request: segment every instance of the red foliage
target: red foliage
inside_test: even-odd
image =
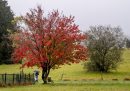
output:
[[[42,67],[44,63],[48,63],[46,64],[51,68],[55,68],[59,66],[60,65],[66,64],[77,63],[81,61],[83,61],[87,59],[87,48],[84,47],[81,43],[86,37],[84,34],[80,33],[80,31],[78,27],[74,22],[74,17],[71,16],[67,17],[63,15],[60,15],[58,11],[54,11],[48,14],[49,15],[45,17],[43,10],[39,7],[36,9],[31,10],[31,12],[26,14],[26,16],[22,17],[24,22],[26,26],[25,28],[21,28],[19,33],[12,38],[15,43],[16,43],[14,52],[13,52],[12,56],[15,61],[15,62],[19,62],[20,60],[24,61],[23,67],[26,66],[31,67],[35,65]]]

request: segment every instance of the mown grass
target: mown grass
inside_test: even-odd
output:
[[[39,83],[35,84],[36,85],[26,86],[18,86],[12,87],[0,88],[0,91],[130,91],[130,81],[124,81],[124,78],[130,78],[130,50],[124,50],[123,58],[124,60],[120,65],[116,71],[113,71],[109,73],[103,73],[103,80],[101,80],[101,73],[97,73],[87,72],[83,67],[82,63],[69,65],[65,65],[60,68],[55,70],[51,70],[50,76],[51,76],[54,81],[55,82],[50,84],[44,85],[42,84],[41,75],[41,70],[39,69],[40,70]],[[22,70],[18,68],[21,66],[19,65],[1,65],[0,68],[0,73],[18,73]],[[38,67],[33,67],[35,68],[25,68],[24,71],[26,73],[31,73]],[[117,81],[113,81],[112,79],[118,79]],[[63,77],[61,81],[61,79],[63,73]]]
[[[116,84],[111,83],[110,85],[107,81],[107,85],[106,83],[92,83],[94,84],[87,83],[89,84],[85,83],[79,83],[81,82],[75,83],[67,83],[61,82],[63,83],[56,83],[44,85],[39,83],[39,84],[27,86],[18,86],[14,87],[0,88],[0,91],[130,91],[130,84],[126,83],[121,84],[119,83],[114,83]]]

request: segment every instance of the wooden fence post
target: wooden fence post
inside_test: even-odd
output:
[[[2,74],[2,83],[5,82],[4,79],[4,74]]]
[[[26,83],[26,73],[25,76],[25,80],[24,78],[25,81],[25,85]]]
[[[30,72],[29,75],[29,84],[31,81]]]
[[[60,81],[61,80],[62,80],[64,75],[62,72],[61,77]]]
[[[33,73],[31,77],[32,77],[31,80],[33,84],[35,84],[34,73]]]
[[[13,83],[14,85],[14,81],[15,77],[14,79],[15,74],[13,74]]]
[[[18,73],[18,84],[20,84],[20,75]]]
[[[20,85],[21,83],[21,77],[22,79],[21,74],[18,74],[20,75]]]
[[[5,85],[6,83],[7,78],[6,80],[6,78],[7,74],[5,72]]]

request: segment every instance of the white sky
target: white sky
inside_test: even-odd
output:
[[[94,25],[106,25],[110,24],[113,26],[121,26],[125,35],[130,36],[130,0],[7,0],[9,5],[15,14],[16,16],[23,15],[27,12],[28,12],[30,8],[34,8],[38,5],[42,5],[46,13],[47,13],[54,9],[58,9],[59,11],[63,11],[63,14],[67,15],[71,15],[75,16],[76,24],[78,24],[81,30],[85,31],[89,26]]]

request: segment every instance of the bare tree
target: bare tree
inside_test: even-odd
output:
[[[89,50],[89,52],[90,62],[85,63],[85,68],[86,68],[90,71],[94,71],[107,72],[111,69],[115,69],[116,68],[118,63],[121,61],[122,61],[121,54],[122,56],[122,51],[121,47],[123,46],[124,39],[123,34],[120,27],[103,26],[91,26],[89,31],[86,32],[86,35],[90,36],[89,37],[87,41],[85,43]]]

